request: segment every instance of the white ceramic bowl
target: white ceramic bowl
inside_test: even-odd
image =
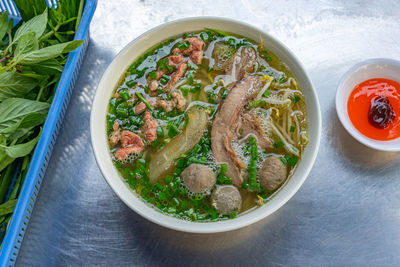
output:
[[[393,80],[400,83],[400,62],[392,59],[379,58],[375,59],[370,59],[357,64],[345,73],[342,78],[337,89],[336,98],[336,108],[338,116],[345,129],[357,140],[363,144],[374,149],[384,151],[400,151],[400,138],[388,141],[378,141],[367,137],[358,131],[351,122],[348,114],[347,105],[348,99],[355,86],[364,81],[373,78],[384,78]]]
[[[321,117],[318,99],[314,88],[302,65],[292,52],[283,44],[271,36],[254,27],[244,23],[224,18],[208,17],[196,17],[183,19],[163,24],[141,35],[126,46],[115,58],[104,73],[97,90],[91,113],[91,136],[94,153],[98,164],[107,182],[123,202],[136,212],[154,223],[173,229],[181,231],[199,233],[210,233],[221,232],[240,228],[249,225],[262,219],[274,212],[287,202],[296,192],[304,182],[312,167],[318,152],[321,132]],[[186,32],[199,31],[206,27],[213,28],[238,34],[258,41],[262,38],[264,45],[286,63],[296,78],[305,95],[309,120],[309,143],[294,175],[269,202],[253,211],[239,216],[234,219],[218,222],[201,223],[181,220],[158,212],[140,199],[137,195],[123,180],[111,160],[106,134],[106,117],[108,106],[108,102],[119,79],[133,61],[153,46],[169,38],[181,35]]]

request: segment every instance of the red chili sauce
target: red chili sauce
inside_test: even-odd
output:
[[[348,100],[347,107],[349,118],[357,130],[367,137],[377,140],[386,141],[400,137],[400,85],[398,82],[388,79],[378,78],[374,78],[365,81],[355,86]]]

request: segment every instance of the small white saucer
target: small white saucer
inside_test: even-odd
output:
[[[356,85],[366,80],[374,78],[384,78],[393,80],[400,83],[400,61],[382,58],[375,59],[370,59],[357,64],[354,66],[344,74],[338,86],[336,96],[336,108],[338,116],[345,129],[356,139],[363,144],[374,149],[384,151],[400,151],[400,138],[388,141],[380,141],[374,140],[365,136],[356,129],[351,122],[348,115],[347,106],[348,99],[352,91]]]

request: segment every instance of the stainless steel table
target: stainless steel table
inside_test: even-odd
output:
[[[252,0],[230,1],[209,0],[205,1],[142,1],[124,0],[114,1],[100,0],[91,28],[91,42],[43,184],[18,260],[18,265],[53,266],[209,265],[230,266],[260,265],[283,266],[339,266],[394,266],[400,264],[400,154],[379,152],[366,148],[350,137],[341,125],[336,114],[334,103],[335,90],[341,75],[356,62],[369,58],[384,57],[400,59],[400,2],[396,0],[388,1],[301,1],[297,0],[277,1],[256,1]],[[147,221],[132,211],[119,200],[106,183],[96,164],[90,144],[89,119],[92,101],[100,77],[117,52],[138,35],[161,23],[185,16],[212,15],[239,19],[259,27],[272,34],[289,46],[304,64],[317,89],[323,114],[323,129],[321,146],[316,163],[307,180],[298,192],[286,205],[263,221],[243,229],[226,233],[210,235],[187,234],[165,229]]]

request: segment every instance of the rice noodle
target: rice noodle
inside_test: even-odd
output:
[[[272,120],[271,121],[271,127],[272,129],[275,133],[281,140],[284,144],[284,148],[289,152],[297,156],[299,156],[299,151],[286,140],[282,134],[277,128]]]
[[[266,90],[270,87],[271,83],[271,78],[268,78],[267,81],[263,87],[258,94],[256,98],[256,100],[262,99],[261,98],[262,96]]]
[[[291,100],[290,99],[286,99],[284,100],[278,99],[274,97],[267,97],[269,98],[262,97],[261,100],[262,100],[269,104],[274,105],[285,105],[287,106],[291,104]]]
[[[179,87],[187,82],[187,78],[186,77],[184,78],[178,82],[171,88],[170,92],[176,91],[178,87]]]

